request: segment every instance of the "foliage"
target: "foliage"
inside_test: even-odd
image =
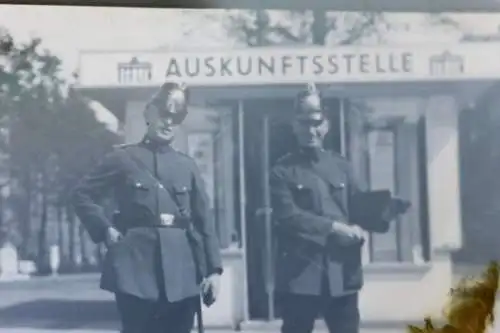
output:
[[[409,333],[484,333],[489,328],[493,326],[495,317],[494,312],[499,280],[499,267],[497,262],[491,262],[480,279],[462,279],[451,291],[448,304],[444,311],[444,316],[447,322],[443,327],[436,327],[433,323],[432,319],[428,317],[424,319],[425,324],[424,327],[409,325],[408,329]]]
[[[384,32],[391,28],[390,24],[382,13],[342,13],[326,12],[321,10],[285,11],[259,10],[261,11],[248,10],[244,11],[238,10],[230,13],[227,25],[227,30],[231,36],[250,46],[257,46],[307,44],[317,44],[324,45],[329,44],[344,45],[355,44],[366,38],[375,38],[379,40],[383,39]]]
[[[60,59],[43,48],[41,39],[33,39],[28,43],[20,45],[13,43],[9,53],[10,66],[2,73],[3,93],[0,99],[0,134],[4,134],[0,144],[0,155],[4,156],[2,166],[9,165],[0,177],[10,180],[12,219],[15,223],[5,221],[2,226],[15,226],[21,233],[21,255],[27,255],[28,247],[33,230],[37,230],[38,246],[36,251],[39,258],[46,257],[47,230],[51,208],[65,207],[68,193],[88,167],[117,141],[117,137],[106,129],[104,125],[97,121],[85,98],[72,91],[65,81],[60,78],[62,64]]]

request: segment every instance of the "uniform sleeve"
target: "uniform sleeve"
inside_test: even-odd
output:
[[[107,195],[110,195],[110,191],[115,185],[122,170],[118,151],[114,151],[105,156],[103,160],[81,180],[72,193],[72,203],[75,209],[76,214],[88,232],[93,242],[99,243],[105,240],[107,229],[111,224],[106,215],[104,207],[100,203],[102,198]]]
[[[322,246],[325,246],[331,234],[333,221],[325,217],[317,215],[302,209],[295,204],[293,196],[282,173],[278,168],[274,168],[271,173],[270,178],[271,197],[273,210],[277,223],[304,239],[318,244]]]
[[[207,268],[207,273],[208,275],[216,273],[221,275],[223,271],[219,242],[216,232],[214,220],[210,211],[209,202],[204,183],[197,166],[193,162],[192,190],[193,195],[192,210],[194,219],[200,233],[201,233],[204,253],[206,258]]]

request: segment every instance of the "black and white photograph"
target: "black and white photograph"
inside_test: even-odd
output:
[[[490,262],[500,261],[500,70],[500,6],[495,0],[421,2],[414,0],[334,1],[245,1],[215,1],[205,8],[168,8],[104,6],[0,4],[0,333],[9,333],[412,333],[409,324],[423,328],[418,332],[500,333],[500,326],[486,317],[470,319],[488,330],[466,330],[451,323],[444,329],[425,327],[428,317],[441,326],[448,321],[445,309],[452,289],[465,277],[479,276]]]

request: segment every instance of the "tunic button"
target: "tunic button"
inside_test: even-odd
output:
[[[158,186],[161,190],[162,189],[165,187],[161,184],[158,184]]]
[[[297,189],[301,190],[302,188],[303,190],[303,185],[302,184],[298,184],[297,187]]]

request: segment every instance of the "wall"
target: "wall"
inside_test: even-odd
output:
[[[460,265],[483,265],[490,260],[500,260],[500,249],[498,238],[500,231],[500,212],[499,207],[500,187],[497,176],[499,163],[498,134],[500,99],[498,92],[500,86],[496,85],[469,105],[467,109],[462,110],[460,116],[460,139],[462,186],[463,240],[463,248],[454,255],[454,260]]]
[[[408,161],[415,161],[416,157],[411,151],[412,147],[415,151],[417,147],[415,140],[414,126],[420,117],[424,116],[426,130],[425,130],[427,178],[419,181],[427,181],[427,199],[429,207],[428,215],[432,251],[453,251],[461,248],[462,239],[459,164],[458,133],[458,113],[456,100],[453,96],[442,95],[425,98],[421,97],[379,98],[366,99],[365,103],[371,108],[371,117],[375,123],[383,119],[392,119],[399,122],[396,126],[396,133],[400,134],[399,148],[396,158],[397,162],[396,167],[401,181],[409,179],[404,176],[405,172],[409,176],[417,171]],[[414,202],[412,210],[419,209],[416,191],[415,177],[408,177],[412,181],[401,182],[397,191]],[[415,237],[416,228],[409,228],[407,237]],[[417,225],[418,216],[413,216],[412,224]],[[406,147],[401,146],[406,143]],[[402,122],[397,118],[401,118]]]
[[[392,223],[389,231],[384,234],[372,234],[369,240],[370,262],[396,262],[417,263],[422,262],[423,251],[421,226],[420,183],[419,167],[417,122],[424,112],[421,99],[417,97],[410,97],[390,98],[378,97],[357,100],[356,104],[365,110],[365,125],[363,130],[366,137],[367,175],[369,187],[373,189],[390,189],[393,194],[412,202],[412,208],[396,222]],[[425,155],[422,161],[425,165]]]
[[[462,245],[462,234],[460,188],[458,130],[458,112],[456,102],[452,96],[434,96],[425,103],[426,135],[427,154],[429,211],[431,246],[434,251],[439,250],[452,251],[460,249]]]

